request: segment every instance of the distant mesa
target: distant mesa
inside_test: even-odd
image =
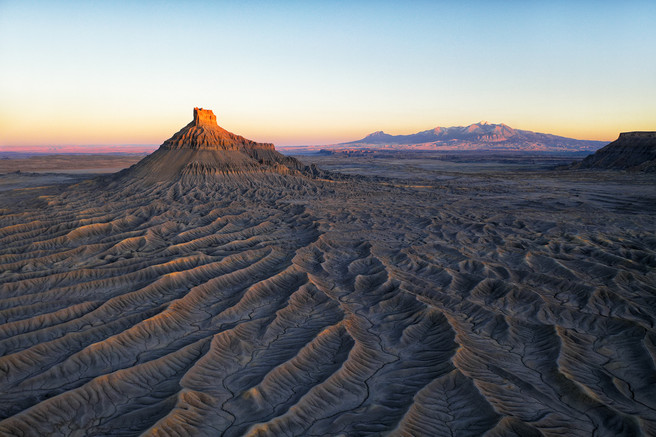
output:
[[[514,129],[504,124],[490,124],[483,121],[468,126],[446,127],[439,127],[409,135],[391,135],[381,131],[374,132],[359,140],[322,147],[335,150],[371,148],[393,150],[471,150],[565,152],[595,151],[607,143],[600,141],[581,140],[523,130]]]
[[[117,178],[127,178],[151,181],[161,181],[184,177],[193,177],[217,175],[274,173],[279,174],[301,174],[308,171],[299,160],[279,154],[272,143],[259,143],[232,133],[218,126],[215,114],[210,109],[194,108],[192,121],[166,141],[156,151],[133,166],[117,174]]]
[[[612,142],[580,162],[573,164],[570,168],[579,169],[619,169],[633,171],[656,172],[656,132],[652,131],[645,132],[629,132],[621,133],[618,139]]]

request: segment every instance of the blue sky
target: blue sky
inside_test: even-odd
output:
[[[190,120],[194,105],[214,109],[221,126],[253,139],[282,145],[330,143],[360,138],[376,129],[400,135],[439,126],[464,125],[483,120],[508,124],[512,127],[588,139],[613,140],[621,130],[656,130],[656,1],[448,2],[303,1],[178,2],[0,1],[0,145],[85,144],[159,144]]]

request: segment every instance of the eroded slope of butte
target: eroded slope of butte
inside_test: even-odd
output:
[[[118,173],[113,179],[126,183],[140,182],[145,183],[171,181],[181,177],[195,177],[199,180],[208,175],[235,175],[255,173],[295,175],[309,172],[300,162],[293,158],[285,156],[276,151],[273,144],[256,142],[230,132],[217,125],[216,117],[211,110],[194,107],[194,120],[187,125],[162,144],[159,149],[133,166]]]

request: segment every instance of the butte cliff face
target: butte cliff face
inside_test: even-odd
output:
[[[232,133],[218,126],[216,117],[212,110],[200,108],[194,108],[194,120],[187,125],[162,144],[161,148],[168,150],[190,149],[195,150],[234,151],[238,151],[248,153],[254,149],[260,149],[274,151],[274,145],[270,143],[258,143],[238,135]]]
[[[628,132],[621,133],[618,139],[589,156],[579,163],[574,164],[572,168],[583,169],[620,169],[636,171],[656,172],[656,132]]]
[[[218,126],[214,113],[210,110],[194,107],[194,120],[187,125],[162,144],[159,149],[134,166],[119,174],[120,178],[136,179],[150,181],[163,181],[181,177],[198,177],[234,174],[301,174],[305,167],[294,158],[284,156],[276,151],[273,144],[256,142],[230,132]]]

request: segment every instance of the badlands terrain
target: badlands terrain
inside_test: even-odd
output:
[[[515,163],[402,162],[331,156],[317,166],[278,154],[271,144],[255,143],[219,128],[211,111],[197,109],[193,121],[138,164],[112,175],[29,183],[30,174],[0,180],[0,368],[0,436],[482,436],[656,436],[656,175],[608,171],[530,170]]]

